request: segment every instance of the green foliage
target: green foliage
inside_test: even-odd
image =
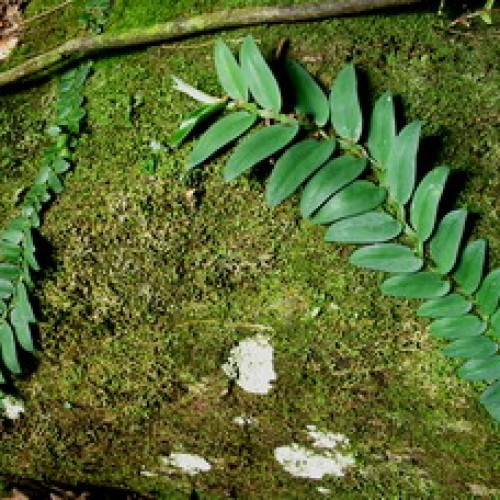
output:
[[[500,269],[493,270],[483,280],[483,271],[486,255],[486,244],[482,239],[469,243],[461,250],[467,214],[463,209],[453,210],[437,221],[438,207],[451,169],[441,166],[430,170],[416,187],[417,159],[422,123],[414,120],[397,133],[392,95],[386,92],[376,101],[371,117],[366,148],[359,143],[363,127],[363,119],[359,102],[355,69],[351,64],[344,67],[332,83],[329,101],[321,88],[298,62],[285,61],[282,73],[287,80],[283,82],[293,100],[286,107],[296,111],[292,116],[279,113],[283,104],[277,82],[252,38],[246,36],[240,51],[239,64],[223,42],[217,42],[214,50],[218,79],[229,97],[226,108],[229,112],[206,131],[195,145],[189,164],[190,168],[201,164],[218,150],[249,130],[259,118],[265,120],[264,127],[242,141],[230,158],[225,170],[225,180],[231,180],[269,158],[274,165],[266,189],[266,201],[273,208],[301,188],[300,214],[317,224],[330,224],[325,233],[326,241],[370,244],[353,251],[350,260],[353,265],[392,274],[381,283],[381,291],[386,295],[410,299],[427,299],[417,310],[418,316],[435,318],[428,329],[434,337],[453,341],[443,348],[444,356],[467,360],[457,373],[464,379],[494,382],[481,396],[481,401],[492,417],[500,421],[500,358],[495,340],[500,334]],[[373,166],[370,178],[363,178],[369,161]],[[196,121],[203,113],[198,110],[187,119]],[[185,138],[186,120],[178,133]],[[247,102],[248,88],[255,102]],[[403,233],[405,238],[395,241]]]
[[[20,215],[10,221],[0,233],[0,380],[5,383],[5,373],[17,375],[23,371],[18,358],[21,349],[29,353],[35,353],[35,344],[32,333],[32,326],[37,322],[28,293],[33,287],[31,272],[41,270],[37,260],[32,231],[40,225],[40,213],[46,203],[52,200],[53,195],[60,193],[64,188],[61,177],[70,167],[71,152],[80,131],[85,112],[83,106],[82,87],[90,72],[90,63],[86,63],[64,74],[60,81],[55,124],[46,130],[53,141],[44,152],[41,159],[41,166],[32,185],[27,191],[20,205]]]
[[[90,31],[95,34],[100,34],[104,31],[104,27],[107,21],[108,16],[113,4],[112,0],[85,0],[83,3],[83,10],[78,19],[81,25]]]

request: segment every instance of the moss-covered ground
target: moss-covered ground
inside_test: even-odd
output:
[[[300,219],[295,199],[272,211],[263,203],[263,180],[253,175],[226,186],[220,177],[224,159],[207,164],[198,178],[194,198],[180,179],[190,147],[159,153],[156,174],[145,172],[144,161],[152,156],[150,141],[164,142],[193,104],[171,88],[171,74],[211,92],[219,92],[213,68],[212,35],[169,46],[160,46],[97,60],[85,90],[89,118],[77,149],[75,169],[66,177],[65,190],[46,212],[38,243],[43,270],[37,277],[36,294],[41,351],[38,366],[17,385],[26,403],[26,415],[16,422],[0,424],[0,472],[73,484],[81,482],[129,488],[159,498],[186,498],[194,487],[202,498],[317,498],[319,485],[330,488],[332,498],[464,498],[500,495],[500,431],[477,401],[481,387],[462,382],[454,374],[456,365],[443,357],[415,313],[416,303],[382,298],[377,286],[383,276],[348,265],[348,248],[323,242],[323,229]],[[420,117],[426,122],[421,155],[422,170],[445,162],[460,172],[449,186],[460,204],[479,216],[473,233],[490,240],[491,267],[500,265],[499,142],[498,66],[500,42],[496,29],[477,24],[464,34],[446,32],[435,12],[412,12],[353,17],[316,23],[254,28],[221,34],[230,43],[251,32],[268,55],[283,37],[290,38],[292,55],[300,60],[327,86],[345,61],[354,61],[359,70],[365,107],[386,88],[400,96],[401,122]],[[18,192],[32,181],[53,115],[57,78],[0,97],[0,221],[13,216]],[[275,447],[295,441],[305,443],[304,428],[310,424],[349,436],[357,464],[345,477],[314,481],[294,478],[283,471],[272,455]],[[271,334],[278,378],[270,395],[251,395],[229,385],[220,367],[234,343],[265,328]],[[105,29],[111,33],[193,13],[265,2],[117,0]],[[77,21],[79,2],[29,28],[14,62],[83,32]],[[192,477],[162,473],[159,459],[175,450],[200,454],[214,464],[212,472]],[[32,0],[28,17],[59,3],[55,0]],[[246,429],[231,422],[239,414],[255,418],[257,424]],[[159,473],[152,478],[140,474],[143,470]]]

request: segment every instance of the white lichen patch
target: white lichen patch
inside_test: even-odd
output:
[[[234,423],[241,426],[248,426],[255,423],[255,420],[249,417],[241,416],[236,416],[238,417],[234,417],[233,422]]]
[[[307,432],[309,436],[313,441],[312,445],[317,448],[330,449],[336,449],[340,445],[349,445],[349,439],[345,436],[341,434],[335,433],[318,431],[315,425],[310,425],[306,427],[308,428]]]
[[[212,467],[210,463],[202,457],[197,455],[185,453],[172,453],[167,457],[160,457],[163,465],[176,468],[192,476],[196,475],[201,472],[208,472]]]
[[[272,388],[271,382],[276,381],[276,375],[273,365],[273,349],[267,337],[259,335],[255,337],[246,339],[242,341],[230,351],[229,359],[222,367],[225,374],[236,381],[236,384],[244,390],[251,393],[258,394],[267,394]]]
[[[20,402],[10,397],[4,397],[0,402],[0,410],[2,410],[3,415],[8,419],[13,420],[17,420],[25,410],[24,405]]]
[[[339,445],[348,445],[349,441],[347,437],[341,434],[318,431],[315,426],[307,426],[307,433],[312,440],[314,449],[294,443],[290,445],[276,448],[274,452],[276,460],[282,465],[285,470],[293,476],[318,480],[328,475],[339,477],[343,477],[347,468],[352,467],[355,463],[352,454],[344,453],[337,449]]]

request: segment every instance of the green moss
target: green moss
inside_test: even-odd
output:
[[[359,465],[346,478],[321,481],[336,498],[413,497],[468,497],[470,483],[500,489],[498,430],[477,403],[478,387],[461,382],[415,315],[415,303],[382,298],[378,289],[379,275],[357,270],[347,264],[348,248],[322,242],[322,229],[298,218],[296,199],[272,211],[264,205],[262,182],[255,176],[224,186],[221,179],[222,159],[206,166],[196,182],[194,196],[180,180],[189,148],[160,153],[157,175],[145,175],[138,165],[151,154],[150,141],[164,142],[193,104],[172,89],[170,77],[173,73],[211,93],[218,93],[209,36],[182,43],[196,48],[162,46],[98,61],[86,88],[88,124],[79,144],[76,169],[66,177],[66,188],[46,213],[42,233],[47,263],[37,282],[42,352],[37,370],[19,384],[27,403],[27,416],[4,430],[0,448],[0,468],[3,472],[73,483],[84,482],[125,486],[163,498],[185,498],[195,487],[203,497],[235,495],[246,498],[315,498],[317,483],[288,477],[273,459],[272,448],[295,441],[306,442],[304,427],[309,424],[348,435]],[[465,171],[468,177],[458,202],[481,214],[476,232],[490,241],[492,266],[499,262],[498,133],[495,129],[498,39],[488,30],[456,38],[439,29],[433,13],[367,17],[250,30],[269,54],[283,36],[291,39],[292,52],[327,86],[342,63],[353,60],[360,69],[365,108],[386,88],[399,95],[406,119],[424,118],[426,135],[439,138],[423,150],[423,170],[443,161]],[[0,210],[4,219],[13,214],[15,192],[30,183],[46,141],[42,132],[52,117],[55,85],[51,83],[0,98],[1,172]],[[276,351],[277,382],[269,397],[229,389],[220,367],[236,342],[266,328]],[[108,27],[117,31],[179,16],[189,3],[189,13],[222,7],[222,2],[117,2]],[[213,473],[189,479],[162,473],[159,457],[180,450],[201,454],[214,463]],[[48,46],[75,29],[75,11],[46,22]],[[238,414],[256,417],[257,425],[248,430],[231,423]],[[244,31],[234,31],[225,38],[239,39]],[[158,472],[156,478],[140,475],[143,470]],[[32,14],[42,7],[42,2],[32,1]]]

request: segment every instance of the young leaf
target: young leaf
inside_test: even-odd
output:
[[[49,169],[49,174],[48,178],[47,183],[51,190],[56,194],[58,194],[62,192],[63,188],[63,186],[59,178],[52,169]]]
[[[233,99],[240,101],[247,102],[248,98],[248,88],[243,75],[242,71],[233,54],[226,44],[220,39],[215,44],[214,50],[216,71],[220,83],[227,94]]]
[[[475,359],[488,357],[497,351],[497,345],[485,337],[483,336],[476,336],[456,340],[445,347],[444,347],[442,351],[445,356],[452,358],[458,358]]]
[[[346,66],[340,71],[332,85],[330,96],[331,119],[333,127],[342,138],[348,139],[354,142],[358,142],[361,136],[362,130],[362,115],[358,97],[356,76],[354,66],[351,64]]]
[[[36,319],[33,312],[27,292],[26,288],[23,282],[18,282],[16,289],[16,302],[19,307],[23,317],[25,317],[28,323],[36,323]]]
[[[391,277],[384,281],[381,286],[381,291],[386,295],[398,297],[402,297],[412,299],[428,299],[440,297],[448,293],[450,289],[450,283],[443,280],[440,275],[427,271],[423,271],[412,274],[399,275]]]
[[[457,257],[464,230],[467,213],[464,209],[459,209],[448,213],[441,221],[436,232],[429,245],[430,253],[431,258],[435,263],[439,272],[443,275],[449,273],[454,266],[456,262]]]
[[[490,272],[483,281],[475,297],[479,309],[483,314],[488,316],[492,314],[497,308],[500,296],[500,267]]]
[[[319,127],[323,127],[327,123],[330,113],[328,99],[323,91],[305,68],[295,61],[288,60],[285,64],[285,70],[291,90],[293,101],[295,104],[295,111],[299,114],[311,116]]]
[[[281,110],[281,95],[279,87],[275,78],[269,67],[262,56],[253,38],[250,35],[245,38],[240,50],[240,62],[243,73],[253,98],[263,107],[277,113]]]
[[[219,102],[215,104],[205,104],[198,108],[188,115],[180,125],[179,129],[171,136],[168,142],[171,147],[178,147],[189,135],[193,131],[195,127],[203,122],[211,116],[224,109],[228,103],[225,102]]]
[[[256,122],[257,116],[244,111],[239,111],[224,117],[214,124],[203,134],[195,145],[188,161],[188,168],[193,168],[206,160],[213,155],[217,151],[236,139],[250,128]]]
[[[422,124],[420,121],[414,121],[404,127],[399,134],[394,139],[388,156],[386,168],[386,182],[390,196],[401,206],[405,205],[411,197],[414,188],[416,173],[416,159]]]
[[[357,249],[350,257],[351,264],[361,267],[381,271],[399,273],[412,273],[421,269],[423,261],[414,254],[412,250],[405,246],[391,243],[381,243]]]
[[[24,240],[23,255],[24,259],[34,271],[39,271],[40,267],[36,259],[35,254],[35,249],[30,229],[27,229],[24,233]]]
[[[374,243],[387,241],[398,236],[402,229],[402,224],[397,221],[387,214],[382,212],[369,212],[364,214],[344,219],[332,224],[327,230],[325,234],[325,241],[344,243]]]
[[[481,320],[476,315],[468,314],[463,316],[451,318],[443,318],[433,321],[429,326],[429,330],[432,335],[439,338],[456,339],[467,337],[479,336],[485,331],[487,324]]]
[[[417,315],[423,317],[458,317],[468,313],[472,307],[471,302],[467,301],[463,296],[456,293],[454,293],[441,298],[430,300],[421,305],[417,311]]]
[[[457,373],[460,378],[471,381],[494,381],[500,379],[500,356],[496,355],[494,355],[481,359],[471,359],[461,366]]]
[[[20,374],[21,370],[18,359],[14,335],[12,330],[8,322],[1,318],[0,323],[0,340],[1,356],[4,364],[9,371],[16,374]]]
[[[457,270],[454,274],[454,279],[460,286],[463,292],[470,295],[476,291],[481,281],[486,255],[486,240],[477,240],[468,244],[462,253]]]
[[[10,320],[16,334],[17,339],[19,343],[23,348],[25,350],[29,352],[33,352],[34,350],[33,340],[31,334],[28,318],[25,311],[18,305],[20,304],[15,304],[13,308],[11,309]]]
[[[420,242],[423,243],[429,238],[433,231],[439,202],[443,192],[445,183],[449,174],[449,167],[441,166],[430,171],[421,181],[416,190],[410,205],[410,220]]]
[[[480,401],[489,413],[495,420],[500,421],[500,381],[494,383],[487,388],[480,397]]]
[[[336,144],[335,139],[325,140],[306,139],[296,144],[286,151],[278,160],[271,174],[266,191],[266,199],[268,204],[272,207],[276,206],[295,192],[302,183],[324,163],[326,162],[333,152]]]
[[[376,161],[385,168],[387,163],[389,153],[396,134],[396,126],[393,99],[390,92],[386,92],[376,101],[373,111],[371,119],[368,141],[368,147],[371,154]]]
[[[326,224],[339,219],[350,217],[371,211],[380,205],[386,199],[386,190],[368,181],[360,180],[352,183],[329,199],[316,213],[311,220],[317,224]]]
[[[303,191],[300,202],[300,207],[301,215],[305,218],[310,216],[334,194],[358,177],[364,170],[367,164],[367,160],[363,158],[357,158],[345,155],[330,161],[321,168],[308,182]]]
[[[244,140],[235,150],[228,161],[224,173],[224,178],[226,182],[230,181],[237,177],[257,164],[280,150],[291,142],[298,132],[298,128],[297,124],[289,125],[276,124],[259,130]]]

